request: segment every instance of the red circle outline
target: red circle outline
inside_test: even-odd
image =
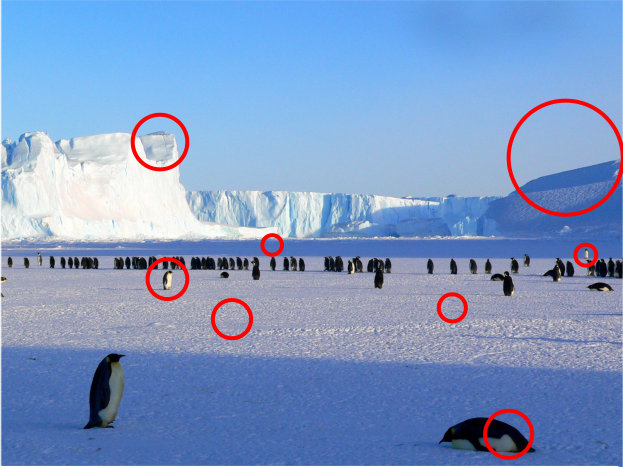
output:
[[[617,188],[621,180],[623,173],[623,140],[616,126],[608,116],[598,108],[593,105],[583,101],[574,99],[555,99],[543,103],[533,108],[525,115],[522,118],[515,127],[511,135],[507,148],[507,166],[510,178],[513,185],[517,192],[529,205],[543,213],[560,217],[573,217],[585,214],[597,208],[607,201]],[[620,151],[620,164],[617,177],[612,187],[601,200],[589,207],[581,210],[570,212],[560,212],[549,210],[540,206],[528,198],[518,185],[513,173],[511,163],[511,150],[516,135],[519,129],[528,118],[537,111],[548,106],[561,103],[568,103],[581,105],[596,112],[606,120],[616,135]]]
[[[518,410],[514,409],[503,409],[496,412],[487,419],[483,431],[483,437],[485,445],[489,451],[495,456],[501,459],[508,460],[519,458],[528,452],[532,445],[534,440],[534,428],[529,418],[524,414]],[[530,435],[527,446],[523,450],[516,454],[507,456],[500,454],[493,450],[488,440],[487,432],[490,424],[495,418],[504,413],[512,413],[519,416],[525,420],[529,427]]]
[[[586,242],[583,243],[581,243],[574,249],[573,258],[577,265],[584,268],[587,268],[595,265],[598,259],[598,250],[593,244]],[[578,255],[579,251],[583,247],[588,247],[592,250],[594,254],[594,258],[591,262],[587,263],[583,263],[579,261]]]
[[[466,299],[461,294],[454,292],[448,292],[440,297],[437,303],[437,312],[439,316],[443,321],[451,324],[460,322],[464,319],[467,314],[468,310],[468,304]],[[460,299],[463,304],[464,309],[462,313],[458,318],[452,319],[448,318],[444,316],[441,310],[441,305],[448,297],[455,297]]]
[[[137,123],[132,132],[130,141],[132,152],[135,158],[141,165],[150,170],[157,171],[166,171],[175,168],[183,161],[187,154],[189,149],[189,135],[187,130],[183,123],[179,119],[172,115],[167,113],[153,113],[146,116]],[[183,152],[176,162],[164,167],[157,167],[147,163],[140,158],[137,152],[135,144],[135,139],[139,128],[147,121],[157,117],[163,117],[174,121],[182,129],[185,139],[185,147]]]
[[[187,269],[184,264],[180,261],[176,259],[169,257],[164,257],[153,262],[148,268],[146,272],[146,284],[147,288],[152,295],[156,298],[163,301],[171,301],[175,300],[180,297],[185,293],[188,288],[189,284],[189,274]],[[151,286],[150,281],[150,277],[151,273],[157,264],[164,262],[164,261],[168,261],[176,263],[183,270],[185,277],[185,282],[183,288],[175,295],[168,297],[160,295],[155,292]]]
[[[271,257],[275,257],[279,255],[284,249],[284,243],[283,238],[279,235],[275,233],[269,233],[264,236],[261,241],[260,246],[263,253],[267,256]],[[281,246],[274,252],[268,252],[265,247],[265,241],[270,238],[276,238]]]
[[[224,339],[229,340],[236,340],[240,339],[245,336],[249,333],[252,327],[253,323],[253,316],[252,311],[248,304],[242,300],[235,298],[227,298],[220,301],[213,309],[211,316],[211,322],[213,329],[218,336]],[[221,306],[225,304],[230,302],[237,303],[245,308],[249,316],[249,322],[245,330],[241,333],[237,335],[227,335],[221,332],[216,325],[216,313]]]

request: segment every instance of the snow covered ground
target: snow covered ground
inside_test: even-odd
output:
[[[476,241],[464,241],[458,276],[449,275],[449,258],[435,258],[435,275],[425,274],[425,258],[409,258],[413,252],[392,255],[393,269],[382,290],[373,289],[373,275],[323,272],[323,253],[305,256],[307,272],[268,271],[269,259],[256,250],[261,262],[261,280],[251,281],[251,271],[230,271],[230,279],[218,279],[219,271],[191,271],[188,292],[173,303],[156,300],[146,290],[144,270],[113,270],[112,247],[90,250],[100,258],[100,270],[59,270],[58,257],[73,249],[56,252],[57,268],[48,269],[48,251],[40,268],[30,252],[31,269],[23,269],[22,249],[4,247],[2,317],[2,464],[347,464],[508,465],[488,452],[458,451],[438,442],[448,427],[470,417],[486,417],[501,409],[512,408],[524,412],[534,424],[536,451],[511,462],[515,465],[620,465],[622,445],[621,312],[621,279],[607,278],[615,293],[590,292],[585,286],[595,281],[576,266],[576,276],[555,283],[540,274],[553,266],[553,259],[537,259],[514,276],[516,296],[504,298],[501,285],[483,274],[485,258],[477,257],[479,275],[468,274],[468,259]],[[82,429],[88,418],[88,394],[93,373],[100,360],[110,352],[124,353],[126,388],[114,429]],[[237,342],[220,339],[211,328],[210,313],[217,302],[230,296],[245,300],[253,310],[253,329]],[[441,322],[435,308],[440,296],[451,291],[462,293],[470,304],[467,317],[458,324]],[[240,333],[248,323],[245,310],[230,303],[217,312],[217,326],[227,334]],[[410,242],[360,242],[365,267],[368,258]],[[174,295],[182,287],[183,272],[174,270],[172,291],[161,291],[162,270],[152,273],[151,283],[159,294]],[[317,242],[318,249],[348,256],[353,243]],[[494,273],[510,269],[507,256],[523,254],[523,245],[492,261]],[[448,299],[441,308],[449,318],[462,311],[459,300]],[[191,243],[183,253],[189,266],[191,255],[218,255],[222,250],[196,250]],[[528,436],[528,427],[518,416],[500,416]],[[159,256],[175,253],[165,249],[142,252]],[[6,268],[7,255],[12,255],[17,266]],[[117,255],[132,255],[122,248]]]

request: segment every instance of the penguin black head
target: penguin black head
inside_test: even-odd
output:
[[[111,363],[115,362],[119,362],[120,359],[126,355],[117,354],[113,353],[107,356],[107,358]]]
[[[507,271],[505,271],[504,274],[505,277],[509,276],[509,272]]]
[[[445,433],[443,439],[437,444],[441,444],[443,442],[452,442],[454,435],[455,431],[454,427],[450,427]]]

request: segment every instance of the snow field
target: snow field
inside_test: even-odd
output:
[[[2,463],[9,464],[354,464],[505,465],[509,463],[488,453],[459,451],[437,444],[448,427],[469,417],[488,416],[499,409],[514,408],[526,414],[535,426],[535,452],[511,462],[521,465],[621,464],[621,280],[589,278],[577,267],[575,276],[555,283],[540,274],[551,268],[554,260],[537,259],[514,276],[516,296],[503,297],[501,282],[490,282],[488,274],[469,275],[467,259],[458,259],[459,275],[449,276],[449,258],[435,258],[435,275],[426,275],[426,259],[395,258],[382,290],[373,289],[373,275],[323,272],[323,257],[305,257],[307,272],[268,271],[269,258],[261,256],[261,279],[253,282],[250,271],[229,271],[230,279],[219,279],[220,271],[189,271],[190,283],[186,294],[172,303],[153,299],[145,285],[145,270],[112,270],[112,256],[99,256],[101,270],[57,269],[35,266],[23,270],[21,257],[12,256],[18,267],[1,271],[9,280],[3,285],[2,318],[3,343],[2,364]],[[97,363],[110,351],[128,355],[122,361],[126,375],[126,389],[114,430],[81,430],[88,417],[88,391]],[[238,341],[220,339],[211,328],[210,313],[220,299],[237,297],[250,304],[254,318],[252,332]],[[446,324],[437,317],[436,304],[442,294],[452,291],[463,294],[470,305],[467,317],[458,324]],[[227,304],[217,313],[216,322],[223,333],[237,334],[247,326],[247,312],[236,304]],[[175,295],[182,287],[183,271],[173,270],[173,289],[163,292],[161,268],[151,275],[151,286],[162,295]],[[447,317],[456,317],[463,310],[459,300],[450,298],[442,306]],[[612,285],[615,293],[590,292],[585,286],[601,280]],[[500,416],[528,436],[527,426],[517,415]],[[509,270],[509,260],[492,259],[494,273]],[[478,269],[483,271],[485,258],[478,258]],[[189,267],[191,253],[184,255]]]

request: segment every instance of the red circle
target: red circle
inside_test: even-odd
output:
[[[187,130],[183,123],[173,115],[165,113],[154,113],[148,115],[139,121],[134,128],[131,135],[131,149],[135,158],[140,164],[148,169],[155,171],[166,171],[177,167],[184,159],[188,153],[189,145],[189,135]],[[185,139],[185,148],[178,160],[170,165],[162,167],[157,167],[149,164],[140,158],[137,152],[135,144],[135,140],[138,130],[142,124],[151,119],[157,117],[163,117],[174,121],[182,129]]]
[[[176,259],[168,257],[164,257],[153,262],[148,268],[146,274],[146,282],[147,288],[152,295],[156,298],[165,301],[171,301],[175,300],[183,295],[186,291],[189,285],[189,274],[187,269],[184,264],[180,261]],[[156,265],[165,261],[175,262],[183,270],[185,277],[185,282],[183,288],[175,295],[168,297],[160,295],[155,292],[151,286],[150,281],[150,277],[151,273]]]
[[[211,315],[211,320],[212,326],[217,335],[224,339],[229,340],[236,340],[240,339],[245,336],[249,333],[252,327],[253,321],[253,316],[252,311],[248,304],[241,300],[236,298],[228,298],[219,302],[214,308]],[[245,330],[241,333],[237,335],[227,335],[221,332],[216,325],[216,313],[221,306],[227,303],[231,303],[231,302],[239,304],[243,306],[246,310],[249,316],[249,322]]]
[[[524,414],[518,410],[512,409],[503,409],[496,412],[487,419],[483,431],[483,436],[485,445],[489,451],[496,457],[506,460],[510,460],[518,458],[522,456],[528,452],[532,445],[534,440],[534,428],[529,418]],[[504,413],[512,413],[518,415],[524,419],[528,425],[530,433],[530,435],[527,446],[523,450],[516,454],[507,456],[500,454],[493,450],[488,440],[487,432],[490,424],[495,418]]]
[[[531,110],[518,122],[513,131],[510,138],[507,149],[507,167],[511,181],[517,192],[530,206],[546,214],[561,217],[571,217],[581,215],[589,212],[597,208],[607,201],[617,188],[621,180],[623,173],[623,140],[618,130],[613,122],[603,111],[589,103],[580,100],[572,99],[555,99],[543,103],[535,107]],[[596,112],[606,120],[614,132],[617,138],[621,154],[620,165],[617,177],[612,187],[602,199],[593,205],[581,210],[570,212],[560,212],[549,210],[540,206],[531,200],[523,193],[516,180],[513,173],[511,163],[511,150],[516,135],[519,129],[528,118],[537,111],[548,106],[561,103],[568,103],[581,105]]]
[[[273,257],[277,256],[283,251],[284,247],[284,242],[281,236],[275,233],[269,233],[262,238],[260,245],[262,251],[266,256]],[[265,241],[270,238],[276,238],[280,245],[277,251],[272,253],[267,251],[265,247]]]
[[[437,303],[437,312],[440,318],[444,321],[448,323],[456,323],[462,321],[465,317],[468,311],[468,304],[465,298],[461,294],[454,292],[448,292],[440,297]],[[458,318],[452,319],[448,318],[444,316],[441,310],[441,304],[449,297],[455,297],[460,299],[463,304],[464,309],[462,313]]]
[[[598,259],[598,250],[593,244],[586,242],[580,244],[574,249],[573,258],[574,260],[580,267],[587,268],[595,265]],[[579,261],[578,255],[579,251],[583,247],[587,247],[592,250],[594,254],[594,258],[591,262],[587,263],[583,263]]]

